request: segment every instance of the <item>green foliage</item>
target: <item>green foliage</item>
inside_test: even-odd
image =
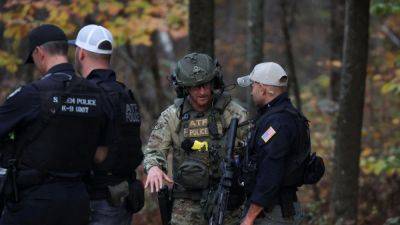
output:
[[[321,201],[314,201],[307,204],[305,206],[307,210],[307,214],[306,212],[305,217],[307,220],[307,224],[312,225],[326,225],[330,224],[328,216],[323,214],[323,207],[326,203],[325,199]]]
[[[17,71],[18,67],[18,65],[22,63],[22,60],[17,58],[16,56],[7,53],[7,52],[0,50],[0,67],[4,67],[7,70],[13,73]]]
[[[374,15],[376,15],[381,16],[393,14],[400,14],[400,1],[398,0],[375,0],[372,2],[371,11]]]
[[[385,205],[381,202],[390,202],[393,196],[398,196],[398,186],[392,185],[399,181],[400,167],[400,130],[397,131],[400,124],[400,114],[398,110],[400,104],[399,93],[400,87],[399,52],[395,49],[389,49],[382,43],[370,50],[366,97],[362,135],[362,152],[360,160],[360,196],[364,196],[360,201],[360,208],[359,212],[360,224],[382,224],[390,214],[390,210],[397,212],[391,206]],[[332,176],[335,122],[337,105],[326,97],[330,85],[329,76],[325,72],[302,86],[301,96],[304,103],[303,111],[310,120],[312,143],[312,149],[324,157],[327,169],[324,181],[318,185],[322,201],[306,200],[305,204],[308,224],[331,224],[326,215],[329,203],[330,193],[331,176]],[[396,23],[398,16],[387,18],[387,26],[391,26]],[[373,196],[368,196],[371,192],[377,193]],[[307,193],[305,199],[313,193]],[[381,38],[382,42],[387,40]]]
[[[325,74],[321,74],[317,79],[318,84],[323,88],[326,89],[330,88],[329,87],[330,82],[330,78],[329,76]]]
[[[396,148],[392,147],[386,154],[382,154],[375,156],[369,156],[361,159],[361,169],[362,167],[364,173],[369,174],[380,175],[384,174],[390,176],[394,174],[395,173],[400,173],[400,148]]]
[[[386,83],[383,87],[382,85],[382,93],[386,94],[390,92],[392,92],[398,95],[400,94],[400,84],[396,82],[390,82]]]
[[[393,93],[397,95],[400,95],[400,69],[396,69],[393,74],[392,79],[391,79],[382,86],[381,91],[384,94]]]
[[[0,22],[5,25],[4,37],[13,41],[11,52],[17,52],[20,46],[21,41],[25,38],[30,30],[40,24],[45,23],[50,23],[60,26],[71,39],[84,24],[87,19],[96,23],[104,26],[112,32],[117,46],[126,44],[141,45],[151,45],[151,34],[158,29],[167,29],[171,32],[178,31],[187,27],[187,0],[135,0],[131,1],[115,0],[108,1],[102,0],[72,0],[67,2],[58,0],[49,1],[45,0],[29,1],[25,0],[17,1],[8,0],[5,5],[0,17]],[[14,73],[22,62],[11,53],[4,53],[0,52],[0,67],[4,67],[10,72]]]

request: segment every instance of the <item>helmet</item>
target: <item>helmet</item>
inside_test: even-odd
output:
[[[209,82],[214,81],[214,88],[218,89],[222,88],[223,84],[222,81],[221,68],[218,62],[213,60],[210,56],[200,53],[190,53],[179,60],[175,69],[171,76],[174,86],[179,87],[191,87],[201,85]]]

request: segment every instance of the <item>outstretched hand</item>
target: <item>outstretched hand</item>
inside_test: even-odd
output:
[[[154,191],[157,192],[162,188],[163,184],[163,180],[167,181],[165,182],[173,183],[173,180],[159,168],[156,166],[154,166],[149,169],[148,174],[145,185],[145,188],[148,188],[150,185],[150,192],[153,193]]]

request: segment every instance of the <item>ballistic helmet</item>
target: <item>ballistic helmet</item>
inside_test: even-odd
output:
[[[222,77],[220,73],[220,65],[209,56],[205,54],[199,53],[190,53],[179,60],[174,71],[172,75],[172,80],[175,86],[182,87],[191,87],[201,85],[213,81],[216,77],[218,82],[222,81]]]

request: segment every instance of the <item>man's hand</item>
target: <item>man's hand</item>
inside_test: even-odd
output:
[[[240,225],[253,225],[254,223],[255,222],[248,219],[246,217],[241,223]]]
[[[241,223],[241,225],[253,225],[255,220],[260,212],[263,210],[263,207],[260,206],[256,204],[251,203],[249,208],[245,217]]]
[[[166,175],[161,169],[156,166],[154,166],[149,169],[148,174],[145,185],[145,189],[146,188],[149,186],[150,186],[150,190],[152,194],[154,189],[155,192],[157,192],[162,188],[163,184],[163,180],[165,180],[170,183],[173,183],[173,180]]]
[[[99,164],[103,162],[106,158],[108,154],[108,147],[104,146],[98,146],[96,151],[95,154],[94,159],[95,163]]]

